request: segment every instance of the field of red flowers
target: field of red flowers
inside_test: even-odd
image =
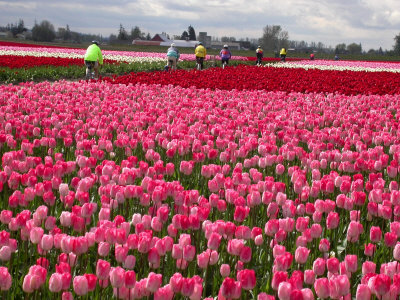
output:
[[[348,95],[366,94],[389,95],[400,94],[400,74],[389,72],[360,72],[346,71],[312,70],[288,68],[246,66],[242,65],[234,68],[230,68],[228,72],[220,68],[212,68],[204,71],[204,74],[196,70],[187,71],[185,70],[179,70],[171,73],[161,72],[145,72],[133,73],[115,78],[104,79],[117,84],[131,84],[142,83],[168,85],[170,84],[185,87],[194,87],[203,89],[242,90],[260,90],[310,93],[308,92],[327,93],[338,93]]]
[[[396,70],[362,71],[309,69],[281,65],[261,67],[244,66],[168,72],[142,72],[95,81],[24,82],[17,85],[0,85],[0,299],[11,299],[255,299],[259,300],[366,299],[398,299],[400,292],[400,133],[399,129],[400,109],[399,76]]]

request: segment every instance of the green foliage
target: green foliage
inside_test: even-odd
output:
[[[128,40],[128,36],[129,37],[125,29],[122,25],[121,23],[120,26],[118,36],[118,40],[124,40],[122,41]]]
[[[347,49],[348,53],[353,54],[361,54],[362,52],[362,48],[361,44],[352,43],[352,44],[347,45]]]
[[[130,38],[133,40],[138,39],[142,39],[146,36],[145,35],[140,29],[138,26],[135,26],[135,27],[131,29],[131,31]]]
[[[400,32],[399,34],[395,36],[394,41],[395,39],[395,44],[393,48],[394,51],[396,55],[400,55]]]
[[[263,31],[263,35],[261,39],[260,38],[260,42],[265,51],[277,51],[281,49],[282,47],[286,47],[287,48],[289,44],[289,37],[288,32],[282,29],[280,25],[268,25],[264,27]]]
[[[40,24],[35,24],[33,28],[32,29],[32,37],[34,41],[39,41],[50,42],[54,40],[56,36],[55,30],[53,25],[48,21],[47,20],[43,20]]]
[[[196,36],[195,31],[192,25],[189,25],[188,30],[189,40],[196,40]]]

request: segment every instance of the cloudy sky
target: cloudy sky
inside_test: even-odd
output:
[[[49,20],[56,28],[68,25],[72,31],[108,35],[112,33],[117,34],[120,22],[128,30],[137,25],[144,31],[152,34],[165,32],[171,35],[180,34],[191,24],[197,33],[202,30],[215,37],[232,36],[239,38],[260,38],[264,25],[281,25],[283,29],[288,31],[290,40],[313,42],[320,42],[333,47],[340,43],[361,43],[364,50],[375,48],[392,49],[395,36],[400,33],[400,0],[236,0],[88,0],[44,0],[40,1],[18,0],[0,0],[0,25],[17,22],[20,18],[24,20],[26,27],[31,28],[35,21]]]

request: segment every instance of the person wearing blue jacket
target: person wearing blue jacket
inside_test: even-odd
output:
[[[168,48],[167,53],[168,67],[172,69],[172,70],[176,70],[177,68],[177,62],[180,56],[179,50],[175,47],[175,43],[172,43],[170,48]]]
[[[228,45],[224,45],[222,50],[221,50],[219,55],[221,58],[221,63],[223,67],[225,62],[227,66],[229,62],[229,60],[231,57],[231,53],[229,49],[228,50]]]

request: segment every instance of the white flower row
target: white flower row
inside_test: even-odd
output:
[[[347,71],[364,72],[385,72],[400,73],[400,63],[369,62],[341,61],[342,62],[317,60],[318,61],[305,61],[270,63],[266,64],[265,66],[280,68],[302,68],[307,70],[311,69],[324,70]]]
[[[9,50],[0,50],[0,55],[28,56],[41,57],[69,58],[74,59],[84,59],[84,53],[77,53],[57,52],[35,51],[31,51]],[[104,54],[103,59],[113,60],[114,61],[131,63],[138,62],[155,62],[164,61],[166,58],[156,57],[151,57],[129,56],[108,54]]]

